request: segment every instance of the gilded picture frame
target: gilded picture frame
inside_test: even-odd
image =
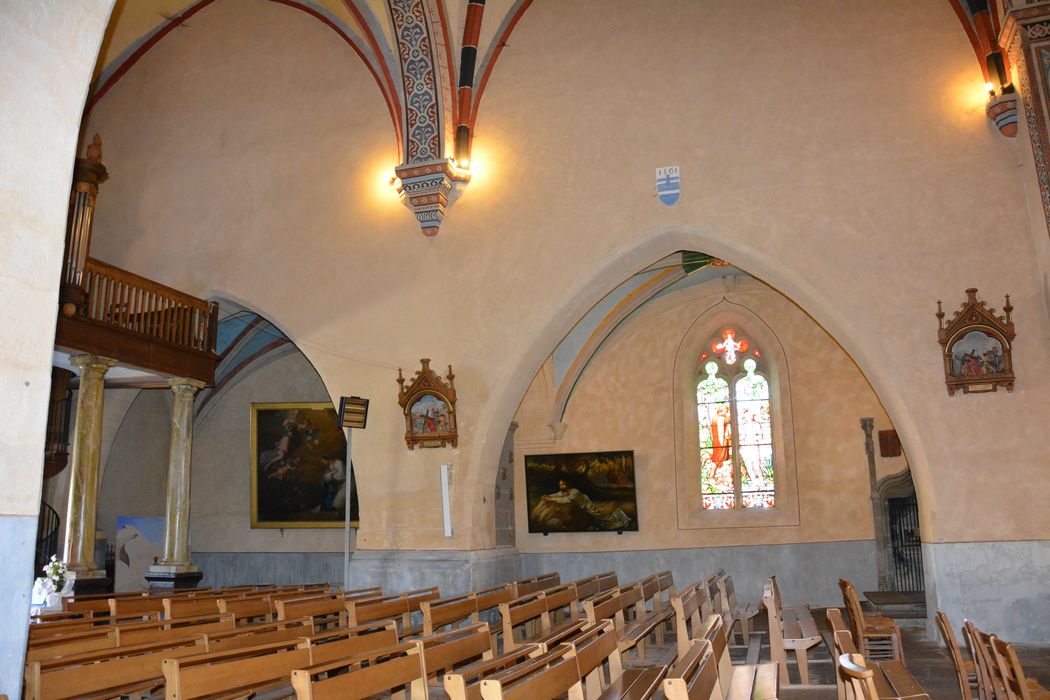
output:
[[[945,313],[939,300],[937,316],[939,323],[938,339],[941,344],[946,386],[949,396],[954,396],[959,389],[965,394],[995,392],[1000,386],[1012,393],[1016,381],[1012,358],[1012,344],[1015,334],[1010,297],[1006,294],[1002,317],[976,297],[978,289],[969,287],[966,291],[966,299],[950,320],[945,321]]]
[[[359,519],[357,491],[352,467],[346,467],[346,441],[334,406],[330,403],[252,403],[250,409],[251,529],[297,528],[340,528],[344,526],[346,507],[349,502],[352,526],[357,526]]]

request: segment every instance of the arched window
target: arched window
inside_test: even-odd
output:
[[[699,473],[702,508],[706,510],[760,509],[773,508],[776,500],[772,410],[769,383],[763,374],[759,349],[731,328],[724,328],[720,337],[712,340],[700,357],[701,371],[696,383],[696,405],[699,436]]]

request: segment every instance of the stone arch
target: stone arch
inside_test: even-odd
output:
[[[495,390],[483,412],[491,418],[479,431],[479,445],[473,457],[483,494],[490,494],[498,477],[498,467],[509,424],[532,378],[551,351],[585,312],[625,278],[654,261],[680,250],[700,250],[727,261],[757,277],[789,298],[826,330],[854,361],[886,409],[900,435],[913,470],[920,507],[920,518],[928,527],[929,519],[924,497],[930,489],[927,459],[916,423],[896,385],[890,379],[891,368],[863,346],[851,320],[841,313],[825,293],[806,279],[804,271],[791,268],[762,250],[714,232],[701,225],[655,229],[608,253],[593,266],[591,274],[581,278],[539,334],[521,346],[521,351],[508,365],[503,377],[494,378]],[[474,509],[475,532],[491,533],[490,510]]]

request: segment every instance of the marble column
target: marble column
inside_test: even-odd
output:
[[[150,568],[150,573],[177,574],[198,571],[190,562],[189,534],[192,433],[195,395],[205,384],[194,379],[174,378],[167,381],[175,398],[172,409],[167,486],[164,548],[162,562]]]
[[[116,364],[116,360],[90,355],[78,355],[70,358],[70,362],[78,371],[80,377],[71,461],[71,469],[64,550],[64,559],[69,569],[75,572],[77,580],[104,578],[105,572],[98,569],[95,563],[96,518],[99,483],[100,453],[103,411],[104,377],[107,371]]]

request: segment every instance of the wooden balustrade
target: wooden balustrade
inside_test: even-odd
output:
[[[88,257],[80,280],[86,293],[86,302],[78,314],[83,318],[125,330],[181,349],[205,353],[214,353],[217,327],[217,306],[146,278]]]

